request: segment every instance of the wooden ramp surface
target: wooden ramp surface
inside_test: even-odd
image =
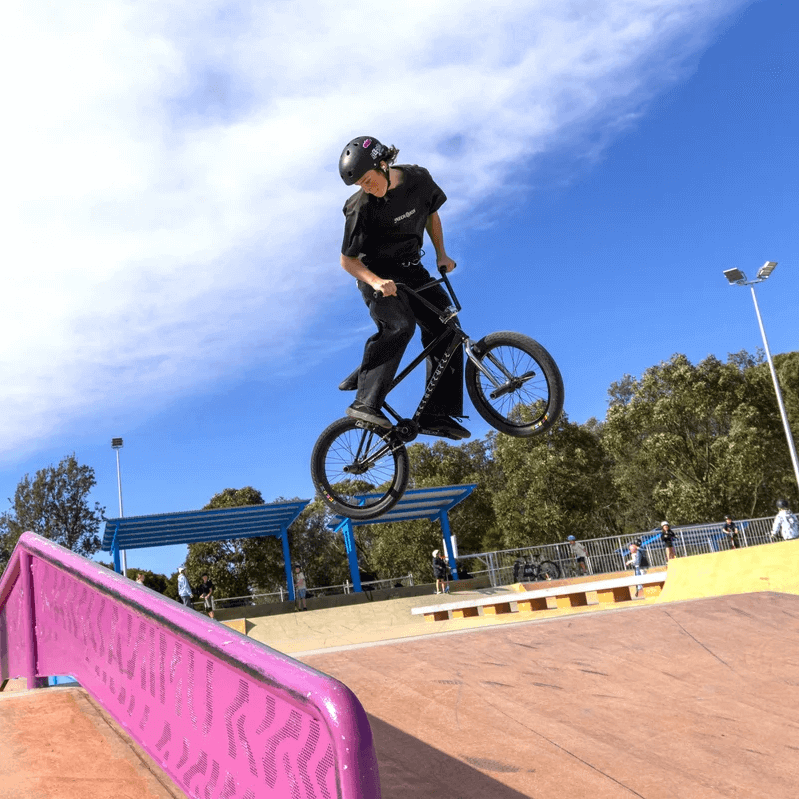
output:
[[[339,678],[355,691],[369,713],[379,756],[384,799],[430,796],[439,799],[630,799],[796,799],[799,789],[799,595],[760,593],[647,606],[494,628],[302,657],[306,662]]]
[[[0,799],[174,799],[185,796],[149,757],[118,725],[93,702],[82,688],[58,688],[0,693]]]

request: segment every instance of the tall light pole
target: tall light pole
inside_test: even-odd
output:
[[[121,482],[120,456],[119,451],[123,446],[123,438],[112,438],[111,445],[116,453],[117,472],[118,482],[119,512],[119,517],[124,518]],[[127,565],[126,564],[126,552],[123,548],[121,551],[121,566],[123,576],[126,576]]]
[[[754,285],[767,279],[777,266],[777,262],[767,261],[758,271],[756,278],[750,281],[746,279],[746,275],[739,269],[724,270],[724,274],[730,284],[750,287],[766,355],[774,386],[777,400],[792,461],[797,487],[799,487],[799,460],[791,431],[776,372],[770,351],[755,292]]]

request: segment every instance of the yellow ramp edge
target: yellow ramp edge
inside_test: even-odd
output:
[[[658,602],[668,602],[765,591],[799,594],[799,539],[784,541],[739,549],[673,559],[668,563],[668,576]]]

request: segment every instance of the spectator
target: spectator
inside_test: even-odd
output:
[[[674,545],[674,541],[676,534],[672,531],[668,521],[663,521],[661,524],[661,539],[664,545],[667,560],[675,559],[676,555]]]
[[[304,574],[298,565],[295,569],[295,588],[297,592],[297,596],[299,605],[298,610],[301,611],[307,611],[307,606],[306,602],[307,590],[306,580]]]
[[[636,576],[646,574],[645,569],[649,564],[645,553],[642,548],[642,543],[638,538],[629,545],[629,549],[631,557],[624,564],[632,567]],[[636,598],[643,598],[643,584],[637,585]]]
[[[739,533],[738,528],[730,515],[725,516],[726,522],[722,527],[722,531],[726,537],[728,548],[733,549],[740,548],[738,533]]]
[[[144,585],[144,576],[142,573],[138,573],[136,578],[136,582],[142,585]]]
[[[192,601],[192,590],[185,573],[185,567],[181,566],[178,570],[179,574],[178,579],[178,593],[181,600],[186,607],[191,607]]]
[[[202,575],[202,583],[200,587],[200,598],[203,599],[204,605],[204,609],[208,614],[210,618],[214,619],[214,601],[213,594],[215,587],[208,574],[206,573]]]
[[[799,538],[799,522],[794,514],[790,511],[788,502],[783,499],[779,499],[776,504],[778,509],[778,512],[774,519],[771,536],[775,540],[779,534],[785,540],[790,540]]]
[[[583,574],[588,574],[587,552],[583,544],[577,541],[575,535],[569,535],[567,538],[571,554],[575,561],[579,570]]]
[[[436,549],[432,552],[433,560],[433,568],[436,585],[436,594],[445,593],[449,593],[448,569],[448,565],[446,557],[441,557],[440,550]]]

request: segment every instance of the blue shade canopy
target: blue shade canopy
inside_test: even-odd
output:
[[[443,514],[447,514],[450,510],[469,496],[477,484],[465,484],[408,490],[393,508],[377,518],[368,520],[349,520],[354,527],[380,523],[408,521],[418,519],[439,520]],[[338,529],[348,517],[337,515],[329,527]],[[360,501],[381,495],[355,495]]]
[[[265,536],[282,536],[311,500],[300,500],[289,502],[221,509],[182,512],[154,515],[125,517],[107,520],[102,543],[102,551],[109,552],[116,548],[124,550],[140,548]]]

